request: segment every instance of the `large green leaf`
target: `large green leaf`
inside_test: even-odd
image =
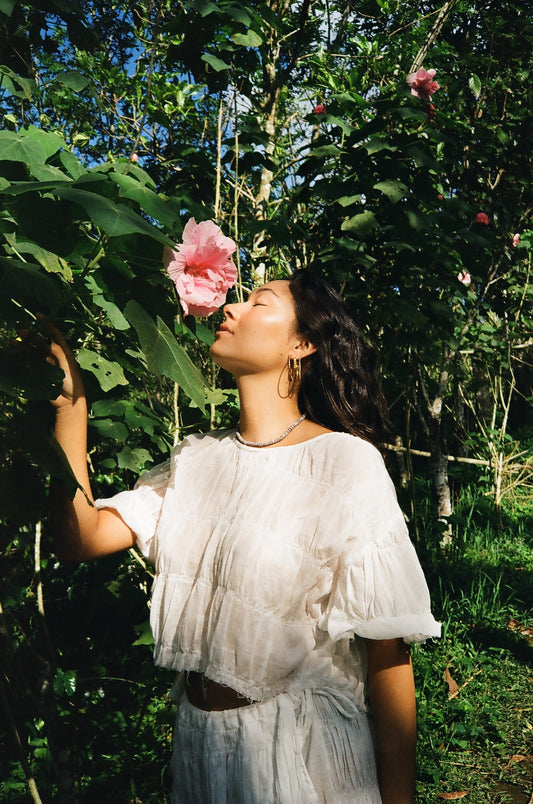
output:
[[[122,366],[119,363],[108,360],[101,355],[91,350],[82,347],[78,352],[77,358],[80,365],[83,369],[90,371],[95,375],[104,393],[119,385],[125,385],[129,383],[124,375]]]
[[[373,188],[378,190],[388,197],[392,203],[396,203],[407,195],[408,191],[408,187],[399,180],[391,179],[380,181],[373,185]]]
[[[218,72],[231,69],[231,65],[228,64],[222,60],[215,56],[211,54],[203,54],[201,58],[205,62],[211,66],[216,72]]]
[[[60,135],[43,131],[31,125],[28,129],[15,132],[4,130],[0,131],[0,148],[2,160],[25,162],[29,167],[42,168],[47,159],[59,150],[65,147],[65,142]]]
[[[121,191],[121,195],[127,198],[138,202],[142,210],[151,217],[170,227],[174,225],[177,217],[176,212],[171,209],[170,204],[157,194],[147,187],[140,184],[136,179],[129,175],[117,171],[113,171],[108,174],[112,180],[116,182],[119,186]]]
[[[206,392],[208,385],[201,373],[192,361],[186,352],[177,342],[175,336],[159,316],[156,323],[136,301],[129,301],[123,313],[137,331],[142,349],[149,370],[169,378],[176,382],[199,408],[204,409],[206,404]]]
[[[29,254],[33,256],[45,270],[51,273],[59,273],[68,281],[72,281],[72,271],[67,261],[61,257],[32,242],[19,240],[13,235],[6,235],[7,242],[20,254]]]
[[[231,39],[237,44],[242,46],[255,48],[260,46],[263,41],[261,37],[256,33],[252,30],[248,30],[246,34],[236,33],[231,35]]]
[[[145,220],[132,210],[121,204],[117,204],[103,196],[73,187],[59,186],[53,189],[53,193],[61,198],[79,204],[86,212],[92,221],[110,237],[137,233],[147,235],[170,247],[174,246],[173,241],[151,224]]]
[[[4,316],[11,315],[18,309],[13,300],[17,302],[19,308],[29,307],[33,312],[40,312],[47,314],[58,308],[62,300],[62,294],[58,283],[36,266],[9,258],[0,257],[0,310]],[[63,288],[68,288],[63,282]]]
[[[25,78],[18,75],[5,65],[0,65],[0,87],[16,97],[27,100],[31,100],[33,94],[37,87],[36,83],[33,79]]]
[[[88,86],[90,82],[90,79],[78,72],[73,70],[60,73],[56,76],[56,80],[76,92],[80,92]]]
[[[379,222],[372,211],[367,210],[367,211],[357,214],[348,220],[343,222],[341,226],[341,231],[354,231],[362,240],[369,236],[374,229],[379,228]]]

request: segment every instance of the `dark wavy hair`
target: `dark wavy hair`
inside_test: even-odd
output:
[[[385,443],[388,427],[388,415],[387,406],[377,377],[375,353],[363,337],[339,294],[323,279],[306,270],[298,270],[288,278],[295,309],[298,333],[315,345],[317,351],[302,361],[302,377],[298,394],[299,409],[310,419],[334,431],[346,432],[366,439],[379,448]]]

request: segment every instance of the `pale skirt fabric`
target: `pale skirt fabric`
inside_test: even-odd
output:
[[[179,705],[174,736],[172,767],[174,778],[171,804],[381,804],[376,774],[373,740],[367,716],[346,697],[319,690],[305,690],[298,693],[282,693],[266,701],[230,710],[206,712],[193,706],[184,695]]]

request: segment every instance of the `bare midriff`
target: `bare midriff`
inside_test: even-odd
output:
[[[208,711],[222,711],[228,709],[233,709],[249,705],[256,702],[255,701],[242,695],[230,687],[225,686],[213,681],[201,673],[189,671],[185,675],[185,689],[186,695],[191,704],[200,709]]]

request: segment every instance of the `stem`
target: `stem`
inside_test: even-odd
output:
[[[234,98],[234,114],[235,118],[234,123],[235,175],[234,200],[234,237],[236,242],[238,242],[238,233],[239,229],[238,220],[239,192],[239,183],[238,179],[239,173],[239,144],[237,118],[238,113],[237,106],[237,93],[235,89]],[[236,286],[237,295],[239,302],[244,302],[239,248],[237,247],[235,255],[238,278]]]
[[[179,397],[179,389],[180,387],[178,383],[174,383],[173,405],[174,419],[174,446],[178,443],[180,439],[180,428]]]
[[[217,129],[217,143],[216,166],[216,180],[215,193],[214,216],[215,220],[219,220],[221,215],[221,162],[222,140],[222,119],[223,113],[222,94],[221,92],[219,102],[218,120]]]

